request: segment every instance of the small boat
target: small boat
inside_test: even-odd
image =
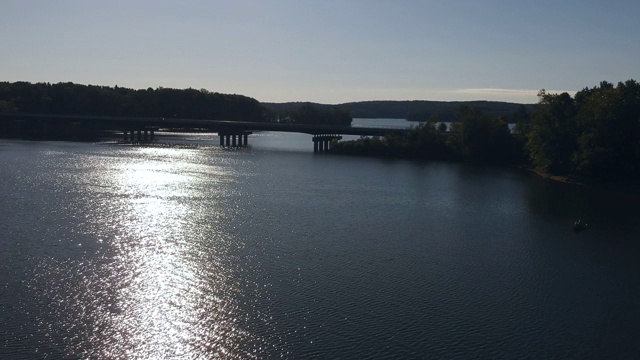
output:
[[[578,220],[574,222],[573,226],[573,230],[577,232],[580,231],[584,230],[589,226],[581,220]]]

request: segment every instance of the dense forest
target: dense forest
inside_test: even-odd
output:
[[[637,180],[640,174],[640,85],[632,79],[615,85],[602,81],[599,86],[582,89],[572,98],[567,93],[551,94],[541,91],[539,95],[542,107],[541,111],[533,113],[530,124],[522,127],[522,133],[526,135],[526,149],[533,164],[538,168],[552,173],[569,174],[581,177],[605,179],[612,178],[626,178],[631,177]]]
[[[257,100],[245,96],[214,93],[204,90],[187,89],[181,90],[166,88],[135,90],[126,88],[60,83],[55,84],[18,82],[13,83],[4,82],[0,84],[0,112],[13,112],[47,114],[119,116],[148,117],[172,117],[202,119],[214,119],[256,121],[266,121],[267,117],[264,109]]]
[[[515,131],[511,132],[504,118],[465,105],[458,109],[458,121],[452,124],[450,131],[433,121],[425,123],[403,136],[389,136],[382,138],[364,138],[354,141],[334,144],[332,151],[337,153],[364,154],[446,160],[458,160],[507,165],[529,165],[540,171],[587,181],[625,180],[637,184],[640,179],[640,85],[634,79],[614,85],[603,81],[597,87],[581,89],[573,98],[568,93],[550,94],[542,90],[539,94],[539,104],[531,113],[522,105],[510,116],[516,124]]]
[[[449,102],[441,101],[430,101],[416,100],[414,101],[368,101],[343,103],[336,106],[349,112],[355,118],[394,118],[425,122],[427,121],[448,122],[458,121],[458,109],[462,106],[472,107],[480,110],[485,113],[501,117],[508,122],[514,122],[513,113],[523,105],[514,103],[491,101],[466,101],[462,102],[456,101]],[[333,106],[314,103],[289,102],[291,103],[262,103],[266,108],[276,111],[289,111],[299,108],[303,105],[309,105],[322,110]],[[523,106],[530,112],[538,105],[528,104]]]
[[[476,108],[488,114],[500,117],[508,122],[513,122],[513,113],[522,105],[511,103],[487,101],[455,102],[427,101],[375,101],[353,102],[336,105],[330,105],[305,102],[281,103],[260,103],[256,100],[245,96],[216,93],[207,90],[159,88],[135,89],[67,83],[52,84],[48,83],[8,82],[0,82],[0,112],[14,112],[48,114],[153,117],[168,117],[222,120],[336,124],[349,125],[352,117],[369,118],[403,118],[413,121],[427,121],[450,122],[458,120],[458,107],[465,106]],[[529,112],[537,105],[524,105]]]
[[[352,117],[349,111],[340,107],[334,106],[315,106],[310,103],[302,103],[302,104],[290,109],[272,110],[269,111],[271,122],[288,123],[323,124],[330,125],[340,125],[347,126],[351,125]]]
[[[52,84],[46,83],[10,82],[0,82],[0,113],[15,113],[108,116],[155,117],[261,122],[278,122],[340,124],[347,125],[351,124],[351,116],[347,111],[334,107],[314,107],[304,103],[290,110],[274,111],[266,108],[256,100],[245,96],[216,93],[206,90],[161,88],[136,90],[116,86],[112,87],[63,83]]]

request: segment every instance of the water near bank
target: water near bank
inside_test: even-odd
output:
[[[637,195],[559,183],[506,169],[313,154],[310,135],[263,133],[250,136],[248,149],[226,151],[217,147],[217,139],[205,134],[176,134],[150,146],[98,143],[0,141],[0,357],[7,359],[50,357],[123,358],[493,358],[553,357],[564,358],[635,358],[640,356],[640,264],[640,203]],[[589,222],[589,230],[574,233],[570,226],[577,217]]]

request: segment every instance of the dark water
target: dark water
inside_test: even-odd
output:
[[[216,147],[217,139],[204,134],[160,138],[155,146],[0,140],[0,358],[177,358],[182,359],[239,358],[640,358],[640,197],[634,194],[562,184],[505,169],[461,165],[313,155],[310,137],[304,135],[263,133],[250,136],[250,149],[229,151]],[[574,234],[570,224],[579,217],[590,224],[589,230]]]

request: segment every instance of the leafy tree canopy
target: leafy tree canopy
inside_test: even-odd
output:
[[[534,165],[541,169],[554,173],[601,179],[619,178],[631,176],[637,178],[640,173],[640,85],[634,79],[614,85],[607,82],[601,82],[597,87],[581,89],[573,98],[566,93],[558,94],[549,94],[542,90],[539,95],[540,108],[533,113],[530,128],[527,134],[527,147]]]
[[[164,88],[136,90],[126,88],[62,83],[53,84],[45,83],[32,84],[27,82],[0,82],[0,110],[5,112],[16,111],[24,113],[40,113],[74,115],[128,116],[143,117],[171,117],[222,120],[266,121],[266,110],[257,100],[244,96],[215,93],[205,90]]]

